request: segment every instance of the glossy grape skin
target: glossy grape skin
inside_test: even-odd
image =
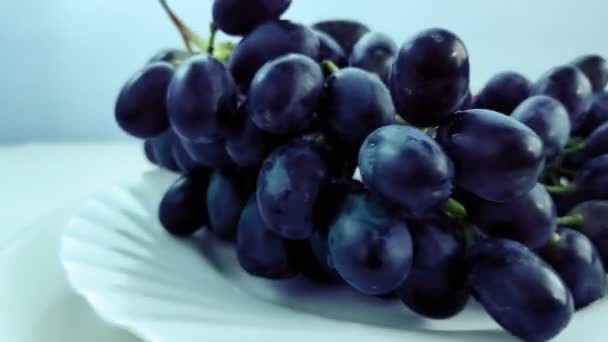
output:
[[[576,191],[580,193],[582,197],[588,200],[608,200],[608,154],[605,154],[590,160],[584,164],[578,172],[573,182]]]
[[[583,216],[583,223],[577,229],[591,240],[602,259],[604,267],[608,267],[608,201],[600,200],[595,200],[591,201],[587,201],[579,204],[570,211],[569,215],[574,215],[578,214]]]
[[[207,188],[208,177],[204,174],[192,174],[187,176],[183,176],[174,183],[163,197],[160,204],[158,214],[159,219],[164,228],[172,235],[180,237],[185,237],[190,235],[208,223],[207,210],[205,195]]]
[[[208,208],[209,227],[216,235],[225,240],[231,241],[236,238],[238,225],[240,216],[250,194],[246,186],[239,178],[239,174],[231,170],[223,170],[219,169],[214,171],[211,175],[206,195],[206,199]]]
[[[327,82],[327,99],[324,110],[332,134],[343,143],[358,147],[371,132],[380,127],[394,123],[395,109],[389,91],[381,81],[368,72],[360,69],[349,67],[341,70],[330,77]]]
[[[548,96],[539,95],[531,97],[524,101],[512,112],[511,116],[515,119],[523,123],[535,132],[543,140],[543,153],[546,159],[550,160],[557,157],[569,140],[571,129],[570,119],[566,108],[558,101]]]
[[[236,249],[239,263],[245,271],[254,276],[272,279],[286,279],[296,276],[298,272],[290,257],[289,251],[286,244],[282,238],[267,229],[259,213],[257,202],[255,196],[251,196],[241,214],[238,224]]]
[[[159,135],[150,139],[155,159],[155,164],[161,167],[174,172],[180,172],[180,170],[173,155],[173,145],[177,142],[178,138],[173,131],[170,129]]]
[[[538,251],[539,255],[558,273],[570,291],[573,297],[576,309],[580,309],[592,303],[604,296],[607,284],[605,271],[600,257],[592,243],[586,236],[574,230],[567,228],[558,228],[559,239],[557,242],[548,244]]]
[[[275,134],[294,134],[302,132],[311,126],[316,111],[322,98],[324,82],[325,80],[320,66],[312,59],[304,55],[296,54],[288,54],[264,65],[257,73],[251,84],[248,101],[251,120],[261,129],[267,132]]]
[[[260,165],[272,150],[283,140],[282,137],[265,132],[258,128],[252,121],[247,118],[241,128],[235,133],[230,136],[226,141],[225,147],[228,155],[235,164],[242,167],[246,167]]]
[[[246,35],[258,26],[268,21],[277,19],[288,9],[291,4],[291,0],[215,0],[213,4],[212,13],[214,22],[220,30],[231,35]]]
[[[225,150],[224,143],[221,141],[208,143],[202,142],[195,142],[184,139],[180,139],[184,148],[192,159],[197,163],[208,168],[220,168],[231,165],[232,161]]]
[[[186,51],[180,49],[172,48],[167,48],[169,49],[164,49],[157,52],[147,63],[150,64],[158,62],[162,62],[173,63],[179,60],[184,60],[190,57],[192,55]]]
[[[574,123],[575,128],[574,133],[575,135],[585,137],[592,133],[594,130],[608,121],[608,92],[600,92],[595,94],[590,102],[588,107],[579,115]]]
[[[319,22],[313,25],[313,28],[329,35],[338,43],[346,54],[346,55],[350,55],[353,47],[360,38],[370,31],[367,26],[359,22],[351,20],[328,20]]]
[[[517,241],[532,249],[545,245],[551,238],[555,230],[556,210],[551,197],[547,192],[540,182],[530,192],[506,202],[500,203],[479,199],[473,206],[467,206],[467,211],[473,221],[483,233],[489,236],[500,238],[505,238]]]
[[[408,221],[407,224],[410,229],[414,246],[413,265],[404,283],[397,289],[397,293],[403,302],[413,311],[421,315],[434,319],[444,319],[452,317],[463,310],[469,298],[469,294],[466,282],[466,278],[464,258],[465,254],[464,242],[454,234],[459,228],[456,224],[446,217],[439,217],[422,221]]]
[[[378,295],[389,292],[397,288],[406,278],[411,268],[413,251],[411,236],[405,223],[396,215],[388,211],[370,195],[364,193],[349,196],[344,203],[341,211],[331,225],[329,232],[329,248],[331,261],[338,274],[355,289],[365,294]]]
[[[320,46],[319,53],[316,60],[319,62],[322,62],[327,60],[331,61],[340,68],[347,66],[347,58],[345,53],[341,46],[336,42],[334,38],[323,32],[318,30],[314,30],[315,33],[320,42]]]
[[[510,71],[506,71],[497,74],[491,78],[477,96],[471,108],[483,109],[487,109],[499,112],[506,115],[510,115],[516,107],[520,105],[530,94],[532,84],[526,77],[516,72]]]
[[[423,214],[427,211],[444,203],[450,197],[452,189],[453,167],[452,163],[439,145],[431,138],[416,128],[398,125],[389,125],[377,129],[368,136],[361,147],[359,154],[359,168],[363,181],[373,193],[379,196],[396,209],[414,215]]]
[[[172,147],[172,154],[177,166],[182,174],[188,174],[200,168],[205,168],[194,160],[188,153],[179,139],[177,139]]]
[[[552,97],[559,101],[565,106],[569,113],[571,119],[575,120],[578,115],[584,111],[585,102],[592,96],[591,84],[587,78],[578,68],[568,65],[552,68],[546,73],[536,82],[532,88],[531,95],[547,95]]]
[[[529,128],[515,119],[493,111],[478,109],[457,112],[449,122],[439,127],[437,139],[454,163],[455,169],[455,183],[464,189],[488,201],[502,202],[522,195],[530,191],[536,184],[538,178],[544,168],[543,144],[541,139]]]
[[[157,163],[156,158],[154,154],[154,147],[152,141],[153,140],[148,139],[146,141],[145,139],[143,146],[144,154],[146,158],[150,163],[155,164]]]
[[[481,240],[469,250],[467,256],[469,270],[468,277],[468,282],[473,295],[482,305],[494,320],[504,328],[509,333],[525,341],[547,341],[559,334],[569,324],[574,311],[573,300],[571,295],[563,282],[550,266],[523,245],[515,241],[503,239]]]
[[[436,126],[461,107],[469,90],[469,59],[467,50],[463,42],[451,32],[441,29],[431,29],[422,32],[402,45],[391,71],[389,78],[389,85],[397,110],[407,122],[417,126]]]
[[[391,37],[385,34],[377,32],[369,32],[360,38],[354,46],[349,58],[349,65],[353,67],[360,68],[375,74],[382,79],[386,78],[398,52],[398,46]]]
[[[585,163],[596,157],[606,154],[608,154],[608,122],[597,127],[585,140],[585,146],[580,150],[568,156],[566,161],[568,166],[576,168],[580,167]]]
[[[121,90],[116,103],[115,110],[115,118],[119,126],[126,132],[138,138],[150,138],[160,134],[169,128],[169,122],[165,103],[165,99],[168,87],[174,72],[174,67],[167,63],[160,62],[148,65],[128,80]]]
[[[581,56],[571,63],[581,70],[589,80],[591,84],[593,92],[599,92],[604,90],[608,81],[608,63],[603,57],[596,55],[588,55],[584,56]]]
[[[268,22],[259,26],[242,40],[233,50],[228,63],[228,67],[238,85],[243,89],[248,89],[250,83],[259,69],[268,62],[283,55],[291,53],[299,53],[310,57],[316,59],[319,53],[320,44],[318,38],[312,30],[302,25],[290,22],[285,20]]]
[[[315,228],[314,215],[317,197],[321,187],[327,176],[328,167],[319,150],[310,142],[302,140],[296,140],[275,150],[264,162],[257,181],[257,199],[261,214],[268,228],[279,235],[287,239],[296,240],[308,239],[312,234]]]
[[[171,81],[166,98],[170,121],[173,128],[183,139],[200,142],[213,142],[224,139],[237,116],[238,89],[231,76],[223,63],[212,57],[197,55],[182,63],[175,73]]]

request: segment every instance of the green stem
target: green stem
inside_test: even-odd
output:
[[[217,25],[213,22],[211,22],[210,25],[210,35],[207,52],[209,56],[214,56],[214,52],[216,37],[218,30],[218,29]]]
[[[586,143],[583,139],[583,141],[581,141],[572,145],[568,146],[565,148],[563,150],[561,154],[564,156],[567,156],[573,154],[582,150],[586,147]]]
[[[561,237],[558,233],[553,233],[553,234],[549,242],[550,245],[554,245],[558,243],[560,241]]]
[[[568,184],[570,185],[544,185],[546,190],[550,193],[557,194],[570,193],[575,191],[577,187],[573,184]]]
[[[457,218],[461,219],[467,216],[467,212],[465,207],[461,203],[454,199],[450,198],[446,203],[444,206],[444,211],[453,216]]]
[[[332,75],[336,73],[340,70],[338,66],[330,60],[325,60],[321,62],[321,66],[331,74],[333,74]]]
[[[559,226],[565,226],[578,227],[582,226],[584,222],[584,218],[583,215],[579,214],[572,214],[574,215],[565,216],[557,218],[556,223]]]
[[[465,246],[468,247],[472,246],[475,242],[476,238],[475,229],[473,225],[469,224],[465,224],[463,228],[463,234],[464,238]]]
[[[192,54],[194,52],[192,47],[193,43],[200,51],[206,51],[208,47],[207,42],[203,39],[197,34],[193,31],[179,18],[169,6],[166,0],[159,0],[159,2],[165,11],[179,31],[188,52]]]

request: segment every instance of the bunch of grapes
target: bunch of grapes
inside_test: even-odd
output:
[[[591,54],[549,70],[536,83],[513,71],[498,73],[477,94],[470,91],[469,53],[463,42],[451,31],[435,28],[419,32],[401,45],[355,21],[323,21],[310,27],[279,18],[290,6],[291,0],[214,0],[210,40],[202,39],[186,26],[164,2],[160,2],[182,33],[187,50],[163,50],[124,85],[116,105],[116,120],[131,135],[144,139],[145,154],[151,162],[182,175],[161,200],[158,217],[168,233],[185,238],[204,227],[226,241],[236,241],[236,252],[243,269],[254,276],[283,280],[301,274],[321,282],[342,283],[370,296],[398,296],[408,308],[430,319],[445,319],[460,313],[471,296],[510,334],[527,341],[545,341],[559,334],[568,324],[574,312],[600,299],[606,291],[605,267],[608,263],[608,93],[604,91],[608,78],[608,65],[602,57]],[[236,45],[215,42],[216,31],[243,37]]]

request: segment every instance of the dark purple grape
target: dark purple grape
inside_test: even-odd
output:
[[[268,22],[259,26],[242,40],[233,50],[229,61],[228,66],[238,85],[243,89],[248,89],[250,83],[259,69],[268,62],[283,55],[291,53],[299,53],[310,57],[316,59],[318,55],[320,44],[318,39],[312,30],[302,25],[290,22],[285,20]]]
[[[316,61],[321,62],[328,60],[331,61],[340,68],[347,66],[347,58],[345,53],[341,46],[336,42],[334,38],[323,32],[318,30],[314,31],[320,43],[320,49]]]
[[[572,62],[572,64],[579,68],[585,75],[589,80],[591,84],[593,92],[600,92],[604,90],[608,81],[608,64],[606,60],[602,57],[598,55],[586,55],[579,58]]]
[[[177,69],[170,84],[167,96],[167,104],[170,122],[177,133],[183,138],[193,141],[209,143],[224,139],[237,117],[238,90],[230,74],[223,63],[212,57],[198,55],[187,60]]]
[[[210,168],[219,168],[231,165],[232,162],[225,149],[223,141],[206,143],[204,142],[193,142],[182,138],[181,142],[184,148],[195,162],[203,166]]]
[[[225,147],[227,153],[235,164],[242,167],[260,165],[272,150],[283,140],[282,137],[265,132],[260,129],[250,120],[246,119],[242,127],[227,139]]]
[[[175,161],[182,174],[188,174],[192,172],[206,168],[205,166],[193,159],[190,155],[186,150],[181,139],[177,139],[173,145],[172,149],[172,153]]]
[[[349,20],[328,20],[319,22],[313,25],[313,28],[329,35],[338,43],[346,54],[346,55],[350,55],[353,47],[360,38],[368,32],[370,31],[368,27],[360,22]]]
[[[548,96],[538,95],[529,98],[523,102],[512,112],[511,116],[515,119],[523,123],[535,132],[543,140],[543,154],[548,161],[558,156],[569,140],[571,128],[570,118],[566,109],[560,102]]]
[[[595,94],[589,104],[588,108],[579,115],[574,123],[575,128],[574,133],[576,135],[585,137],[592,133],[594,130],[608,121],[608,92],[600,92]]]
[[[500,202],[509,200],[527,193],[535,186],[544,166],[543,145],[542,140],[529,128],[520,122],[512,118],[493,111],[479,109],[457,112],[450,121],[439,127],[437,138],[455,165],[455,184],[485,200]]]
[[[385,34],[377,32],[369,32],[360,38],[354,46],[349,58],[349,65],[358,68],[368,71],[376,75],[382,79],[386,79],[398,52],[398,46],[391,37]]]
[[[143,146],[144,154],[146,158],[150,163],[155,164],[157,163],[156,158],[154,154],[154,147],[151,139],[147,139],[146,141],[145,139]]]
[[[556,210],[552,200],[542,184],[537,184],[532,190],[525,194],[503,203],[498,203],[480,199],[473,205],[467,206],[467,211],[480,230],[486,235],[499,238],[505,238],[517,241],[533,249],[545,245],[551,238],[555,230]]]
[[[582,225],[576,228],[591,240],[602,259],[604,267],[608,267],[608,201],[598,200],[593,201],[589,201],[579,204],[570,211],[569,215],[581,215],[582,219]]]
[[[498,74],[491,78],[477,96],[471,108],[483,109],[487,109],[499,112],[506,115],[510,115],[516,107],[517,107],[529,96],[531,89],[531,82],[524,76],[516,72],[510,71],[506,71]]]
[[[178,141],[178,138],[173,131],[170,129],[159,135],[149,140],[153,148],[155,158],[156,162],[155,164],[161,167],[174,172],[180,172],[180,169],[176,162],[175,158],[173,154],[173,148],[174,144]]]
[[[411,267],[413,251],[411,238],[408,228],[402,219],[387,210],[369,194],[351,194],[344,203],[340,212],[331,225],[329,232],[329,248],[332,265],[341,277],[355,289],[365,294],[374,295],[379,295],[395,290],[407,277]]]
[[[173,66],[167,63],[161,62],[148,65],[132,77],[129,80],[122,88],[118,97],[115,108],[115,117],[118,124],[124,131],[138,138],[149,138],[160,134],[169,128],[169,123],[165,99],[169,85],[174,72]]]
[[[591,85],[587,78],[578,68],[569,65],[565,65],[551,69],[540,78],[532,88],[531,95],[548,95],[558,100],[565,106],[569,113],[571,119],[575,120],[578,115],[583,112],[586,101],[588,101],[592,94]]]
[[[262,130],[275,134],[295,134],[303,132],[311,126],[316,111],[318,107],[323,93],[324,77],[320,66],[312,59],[304,55],[296,54],[288,54],[264,65],[257,73],[251,84],[248,100],[249,109],[251,120]]]
[[[255,196],[251,196],[242,212],[238,223],[237,236],[237,252],[238,260],[242,268],[251,275],[271,279],[284,279],[293,277],[297,275],[297,270],[290,258],[289,251],[286,244],[282,238],[267,229],[259,213],[258,207]]]
[[[261,214],[269,229],[287,239],[298,240],[308,239],[312,234],[315,228],[315,207],[318,195],[322,185],[326,179],[328,171],[327,164],[323,158],[321,152],[313,143],[302,140],[297,140],[275,150],[264,162],[258,178],[257,187],[257,199]]]
[[[205,193],[207,188],[208,178],[206,174],[191,174],[181,178],[175,182],[163,197],[160,204],[158,214],[159,219],[164,228],[174,236],[183,237],[189,236],[208,223],[207,212],[207,204],[205,198]]]
[[[207,191],[206,196],[210,229],[218,236],[223,239],[230,241],[236,238],[238,225],[240,216],[243,209],[251,192],[239,173],[235,171],[227,169],[222,170],[218,169],[211,174]]]
[[[596,157],[606,154],[608,154],[608,122],[596,128],[587,138],[582,149],[567,156],[566,163],[567,167],[577,168],[581,167],[585,163]]]
[[[442,29],[429,29],[418,34],[413,38],[403,44],[391,71],[389,85],[398,113],[408,122],[417,126],[436,126],[461,107],[469,90],[469,59],[467,50],[464,44],[457,36],[450,32]]]
[[[578,172],[573,182],[573,190],[581,194],[581,196],[587,200],[608,200],[608,154],[605,154],[590,160],[584,164]]]
[[[180,49],[172,48],[164,49],[157,52],[147,63],[150,64],[158,62],[162,62],[173,63],[180,60],[185,60],[192,55],[188,52]]]
[[[473,105],[474,97],[470,89],[467,94],[466,93],[465,98],[462,103],[459,109],[457,110],[468,110],[473,108]]]
[[[567,228],[558,228],[559,239],[555,242],[551,242],[538,251],[540,255],[545,261],[551,265],[564,281],[571,293],[573,297],[576,309],[580,309],[594,302],[604,296],[607,284],[605,271],[600,257],[590,240],[584,235],[574,230]]]
[[[381,81],[368,72],[355,68],[346,68],[339,71],[327,80],[327,99],[324,110],[332,136],[345,144],[358,148],[368,135],[379,127],[394,123],[395,109],[389,91]]]
[[[291,0],[214,0],[212,11],[214,22],[220,30],[231,35],[246,35],[254,29],[265,22],[278,19],[291,5]]]
[[[369,135],[361,147],[359,154],[359,168],[363,182],[367,185],[371,192],[379,196],[396,209],[415,215],[423,214],[427,211],[444,203],[452,193],[453,164],[439,145],[431,138],[416,128],[398,125],[390,125],[379,128]]]
[[[551,267],[538,257],[525,246],[515,241],[503,239],[490,239],[479,242],[470,249],[467,256],[469,267],[468,282],[473,295],[482,305],[494,320],[504,328],[509,333],[525,341],[547,341],[558,335],[569,323],[574,312],[573,299],[564,283]]]
[[[423,316],[435,319],[444,319],[452,317],[463,310],[469,298],[469,294],[466,282],[466,270],[464,260],[465,253],[464,243],[455,233],[459,228],[456,223],[445,217],[438,217],[422,221],[407,221],[411,233],[414,247],[413,264],[406,280],[396,291],[404,303],[413,311]]]

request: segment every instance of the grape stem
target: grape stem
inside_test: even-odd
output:
[[[466,217],[467,216],[467,212],[465,207],[461,203],[454,199],[450,198],[446,203],[444,206],[444,211],[456,218],[462,219]]]
[[[559,226],[565,226],[578,227],[582,226],[584,222],[584,218],[583,215],[579,214],[572,214],[574,215],[570,215],[557,218],[556,223]]]
[[[563,156],[567,156],[573,154],[582,150],[586,147],[586,143],[583,139],[583,141],[576,141],[572,143],[573,144],[567,146],[563,149],[562,154]]]
[[[549,242],[550,245],[554,245],[558,243],[560,241],[561,237],[558,233],[553,233]]]
[[[207,42],[203,39],[197,34],[193,31],[182,21],[168,5],[166,0],[159,0],[159,2],[178,30],[184,42],[186,48],[189,53],[194,53],[192,45],[194,44],[201,52],[207,50],[208,46]]]
[[[468,247],[472,246],[475,242],[476,240],[475,227],[471,224],[465,224],[463,228],[463,234],[465,246]]]
[[[335,74],[340,70],[338,66],[330,60],[325,60],[321,62],[321,66],[331,74]]]
[[[214,52],[216,37],[218,30],[218,29],[217,25],[213,22],[211,22],[210,25],[210,35],[207,52],[209,56],[213,56]]]
[[[545,188],[547,192],[555,194],[561,194],[574,192],[576,190],[576,186],[573,184],[570,184],[566,185],[544,185]]]

